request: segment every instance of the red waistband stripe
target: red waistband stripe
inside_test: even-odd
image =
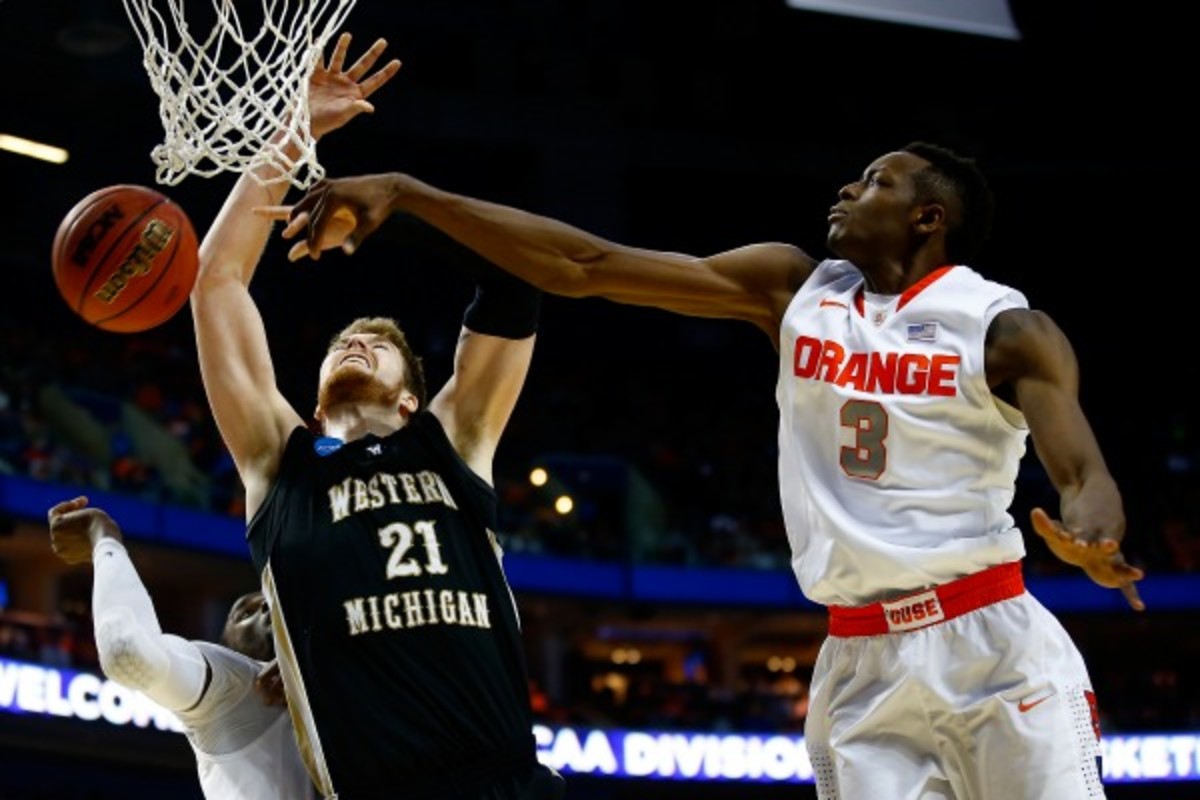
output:
[[[829,606],[829,635],[842,637],[869,636],[916,630],[940,623],[992,604],[1018,596],[1025,591],[1020,562],[1009,562],[960,578],[946,584],[863,606]]]

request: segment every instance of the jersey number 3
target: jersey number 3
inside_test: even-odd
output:
[[[840,451],[839,459],[842,469],[852,477],[874,480],[880,476],[886,467],[887,453],[885,442],[888,431],[888,417],[884,408],[877,402],[864,400],[850,400],[842,406],[840,415],[841,425],[853,429],[854,441],[853,446],[843,446]]]

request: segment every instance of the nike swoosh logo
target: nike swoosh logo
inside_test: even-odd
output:
[[[1030,702],[1020,701],[1017,706],[1019,713],[1025,713],[1029,711],[1044,702],[1050,699],[1053,695],[1045,695]]]
[[[823,299],[819,302],[819,307],[828,307],[826,306],[839,307],[844,309],[848,308],[847,304],[838,301]]]

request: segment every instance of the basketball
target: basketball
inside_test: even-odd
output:
[[[115,185],[96,190],[77,203],[62,219],[55,236],[52,253],[53,275],[60,294],[72,310],[91,325],[111,332],[130,333],[148,330],[170,320],[188,300],[199,266],[198,243],[194,228],[182,208],[157,190],[139,185]]]

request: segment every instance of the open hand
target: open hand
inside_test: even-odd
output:
[[[347,70],[344,65],[351,39],[350,33],[343,33],[338,39],[327,65],[319,59],[310,78],[309,89],[309,110],[312,135],[317,138],[344,125],[360,113],[372,113],[375,107],[366,99],[397,74],[402,62],[394,59],[370,76],[366,77],[387,47],[387,41],[380,38]]]
[[[1031,513],[1031,520],[1034,530],[1047,544],[1054,555],[1064,562],[1080,567],[1093,581],[1104,587],[1120,589],[1132,608],[1139,611],[1144,610],[1145,606],[1134,583],[1144,578],[1144,571],[1128,564],[1120,550],[1118,542],[1112,539],[1089,541],[1065,529],[1060,521],[1053,519],[1041,508],[1034,508]]]

